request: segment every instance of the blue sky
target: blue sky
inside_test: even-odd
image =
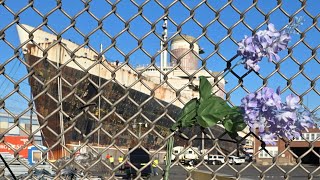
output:
[[[246,94],[245,90],[253,92],[264,84],[261,78],[270,77],[267,81],[269,87],[276,88],[280,86],[283,91],[282,99],[293,91],[301,95],[311,89],[304,97],[303,103],[313,110],[319,108],[320,97],[314,90],[320,92],[319,78],[320,66],[319,46],[320,42],[319,23],[312,20],[311,16],[319,18],[319,0],[309,0],[305,2],[305,8],[301,9],[303,3],[298,0],[283,0],[277,9],[277,0],[258,0],[257,4],[252,4],[252,0],[236,0],[228,2],[227,0],[208,0],[206,4],[202,1],[187,0],[183,3],[166,0],[161,1],[163,7],[169,7],[169,38],[177,33],[177,25],[181,25],[182,33],[197,37],[201,37],[198,42],[206,52],[200,56],[206,60],[206,65],[209,70],[220,72],[227,66],[223,58],[227,59],[235,55],[238,46],[232,40],[239,41],[246,35],[251,35],[253,29],[266,29],[265,16],[260,13],[268,14],[268,22],[275,24],[277,29],[282,28],[290,21],[284,13],[290,16],[303,16],[305,20],[304,25],[298,28],[305,35],[293,34],[289,46],[293,47],[292,56],[288,56],[288,51],[281,51],[280,72],[274,72],[277,66],[273,63],[269,63],[266,58],[260,63],[261,69],[259,75],[251,73],[243,79],[243,86],[235,89],[238,85],[238,79],[230,73],[225,78],[228,82],[225,89],[232,92],[229,97],[233,104],[239,105],[242,97]],[[120,33],[125,27],[125,23],[138,13],[138,7],[129,0],[123,0],[116,4],[116,15],[112,13],[103,20],[103,28],[111,37],[119,35],[116,41],[117,48],[125,54],[129,53],[139,44],[129,33],[133,34],[138,38],[142,38],[152,30],[149,22],[156,25],[156,30],[143,40],[143,48],[149,55],[154,56],[160,48],[160,40],[154,33],[161,35],[162,17],[165,11],[160,5],[152,0],[143,5],[143,16],[138,16],[130,22],[129,32]],[[18,47],[19,45],[15,24],[11,24],[14,20],[14,16],[10,11],[17,13],[28,4],[27,0],[5,1],[5,7],[0,4],[0,31],[7,27],[5,31],[5,41],[0,39],[0,63],[10,62],[5,64],[5,74],[16,82],[26,75],[26,69],[22,63],[16,59],[9,60],[14,56],[14,50],[9,46]],[[66,1],[62,0],[62,11],[72,17],[77,16],[75,27],[84,34],[89,34],[99,23],[86,11],[80,14],[85,4],[79,0]],[[44,21],[40,14],[45,15],[55,8],[57,4],[55,0],[35,0],[34,4],[19,14],[19,23],[34,26],[38,26]],[[100,30],[90,36],[89,45],[98,51],[101,43],[106,50],[105,55],[109,61],[117,60],[124,61],[124,56],[113,47],[110,47],[111,39]],[[71,20],[58,9],[48,16],[48,25],[58,34],[69,26]],[[90,4],[89,12],[99,19],[110,13],[112,6],[104,0],[92,0]],[[27,101],[17,92],[6,101],[6,107],[20,114],[27,106]],[[150,57],[140,50],[136,50],[130,57],[129,63],[133,66],[150,64]],[[62,37],[80,44],[84,43],[84,38],[72,28],[63,33]],[[1,98],[13,91],[14,85],[0,74]],[[26,79],[20,85],[20,91],[29,98],[30,88]],[[248,72],[241,66],[237,66],[234,71],[240,76]],[[241,16],[236,11],[245,12],[244,23],[237,24]],[[232,27],[231,39],[226,37],[229,32],[222,26]],[[203,30],[198,24],[207,28],[206,36],[201,36]],[[195,14],[193,18],[189,19],[190,13],[188,9],[194,9]],[[218,51],[210,41],[219,44]],[[145,2],[140,0],[135,1],[138,6]],[[315,84],[312,90],[309,79]],[[312,52],[308,46],[317,54],[312,57]],[[44,25],[43,30],[50,31]],[[246,26],[251,26],[251,30]],[[212,11],[210,7],[217,12]],[[289,79],[289,82],[285,78]]]

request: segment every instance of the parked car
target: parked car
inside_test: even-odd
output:
[[[245,157],[245,161],[248,162],[249,162],[253,161],[253,157],[252,154],[247,154]]]
[[[198,154],[199,154],[198,148],[194,147],[186,149],[182,146],[175,146],[177,147],[173,147],[173,153],[172,151],[171,161],[174,161],[178,159],[179,161],[180,162],[185,165],[192,166],[199,163],[199,158]]]
[[[225,157],[221,155],[206,155],[205,157],[204,155],[204,160],[207,164],[218,165],[225,163]]]
[[[230,164],[234,164],[239,165],[245,163],[245,158],[244,157],[230,156],[229,157],[229,162]]]

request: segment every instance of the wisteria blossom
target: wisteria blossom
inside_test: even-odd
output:
[[[260,66],[258,64],[262,59],[263,57],[267,57],[270,62],[274,60],[277,62],[280,60],[280,56],[277,54],[281,51],[287,49],[290,38],[291,40],[290,34],[296,33],[296,28],[302,25],[304,21],[303,17],[295,17],[294,21],[286,26],[283,31],[278,31],[272,23],[268,24],[267,29],[265,30],[261,30],[256,33],[251,37],[245,36],[245,38],[238,43],[238,52],[237,50],[238,55],[242,56],[243,63],[246,69],[252,69],[256,72],[260,70]]]
[[[306,130],[315,126],[313,117],[310,112],[306,110],[299,104],[300,100],[299,97],[292,95],[286,96],[286,102],[284,103],[281,102],[280,91],[279,87],[275,92],[272,88],[264,87],[262,90],[255,93],[251,93],[242,99],[241,107],[244,112],[244,119],[246,123],[250,128],[251,132],[255,132],[258,128],[258,132],[262,140],[267,144],[274,144],[274,141],[277,136],[290,140],[297,138],[301,135],[301,131]]]
[[[252,69],[257,72],[261,69],[258,64],[262,59],[263,57],[267,57],[271,61],[275,60],[278,61],[280,60],[278,53],[288,47],[288,43],[291,38],[288,32],[284,31],[279,31],[275,29],[274,25],[270,22],[266,30],[261,30],[257,32],[257,33],[250,37],[246,36],[243,40],[238,43],[238,53],[242,58],[246,69]]]

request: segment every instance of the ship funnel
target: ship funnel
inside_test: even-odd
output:
[[[171,44],[171,51],[172,53],[170,61],[172,66],[178,65],[179,59],[181,63],[179,68],[186,70],[194,70],[198,69],[198,57],[200,48],[197,42],[193,43],[193,48],[190,48],[192,44],[191,44],[195,39],[194,37],[186,35],[178,35],[172,39]],[[187,51],[191,51],[189,53],[185,54]]]

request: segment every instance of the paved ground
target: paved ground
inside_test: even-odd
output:
[[[260,179],[275,180],[287,179],[294,180],[300,180],[313,179],[320,180],[320,166],[316,166],[304,165],[304,169],[300,167],[298,167],[293,170],[294,166],[281,166],[280,169],[276,166],[272,167],[268,166],[259,166],[255,167],[251,165],[247,167],[247,165],[235,165],[231,166],[231,167],[227,165],[223,166],[217,165],[210,165],[208,168],[202,165],[198,167],[198,170],[211,171],[215,171],[219,175],[230,177],[240,177],[241,180],[256,180]],[[170,175],[169,180],[184,180],[188,178],[188,173],[183,167],[179,166],[174,166],[170,171]],[[163,172],[159,169],[159,176],[152,176],[150,180],[161,180]],[[106,177],[106,173],[101,173],[97,174],[92,172],[93,175],[98,175],[102,177]],[[12,168],[17,176],[18,170],[23,170],[17,167],[18,168]],[[288,178],[283,177],[287,174]],[[263,173],[264,171],[264,177],[262,178]],[[237,171],[239,172],[238,176],[237,175]],[[165,166],[160,166],[163,168]],[[311,177],[312,174],[312,179]]]
[[[270,168],[270,166],[260,166],[256,167],[261,171],[260,173],[256,168],[252,166],[246,167],[246,165],[240,165],[231,167],[227,166],[222,167],[218,165],[208,166],[213,170],[217,170],[217,174],[224,174],[224,176],[233,177],[237,176],[236,170],[241,171],[240,175],[240,179],[247,180],[253,180],[262,179],[260,176],[262,171],[265,171],[264,179],[273,180],[287,179],[284,177],[285,173],[281,171],[278,167],[274,167]],[[289,172],[295,166],[281,166],[283,171],[287,172],[288,179],[293,180],[305,180],[309,178],[309,173],[313,173],[312,179],[320,180],[320,167],[307,165],[304,164],[305,170],[300,167],[296,168],[296,169]],[[185,180],[189,174],[180,166],[176,166],[171,169],[169,179],[176,180]],[[159,176],[154,176],[150,179],[155,180],[161,179],[161,171]],[[204,170],[209,170],[205,166],[201,166],[197,169]]]

